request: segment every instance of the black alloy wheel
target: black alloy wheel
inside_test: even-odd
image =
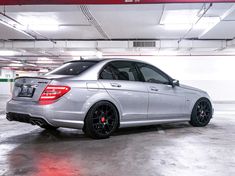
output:
[[[100,139],[107,138],[114,132],[118,125],[118,113],[115,106],[112,104],[106,101],[103,101],[96,103],[89,111],[85,120],[85,128],[84,130],[86,134],[93,138]]]
[[[212,108],[211,104],[209,100],[205,98],[201,98],[195,103],[191,116],[190,124],[193,126],[200,127],[206,126],[210,121],[210,120],[212,117]]]

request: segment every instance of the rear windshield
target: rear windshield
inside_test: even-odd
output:
[[[66,63],[63,65],[48,73],[45,75],[78,75],[92,66],[98,62],[95,61],[81,61],[77,62],[72,62]]]

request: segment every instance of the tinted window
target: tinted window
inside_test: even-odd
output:
[[[103,79],[107,79],[124,80],[135,81],[139,81],[138,74],[138,73],[133,62],[119,61],[116,61],[109,63],[103,70],[100,75],[100,78]]]
[[[169,84],[169,80],[168,80],[167,76],[163,75],[159,70],[154,67],[150,65],[144,64],[138,64],[138,66],[146,82],[159,83],[165,84]]]
[[[79,61],[77,62],[70,62],[63,65],[52,71],[48,73],[46,74],[48,75],[52,75],[50,74],[55,75],[79,75],[79,74],[87,69],[93,65],[97,63],[98,62],[92,61]]]
[[[100,79],[112,80],[115,79],[114,76],[112,69],[108,64],[105,68],[104,66],[104,68],[100,75]]]

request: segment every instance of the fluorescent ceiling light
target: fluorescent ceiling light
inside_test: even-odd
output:
[[[35,64],[31,64],[27,63],[25,65],[34,67],[38,66]]]
[[[28,25],[28,30],[43,31],[57,31],[59,29],[59,25],[54,24],[52,25],[39,24],[37,25]]]
[[[96,55],[98,58],[102,58],[103,57],[103,53],[101,51],[97,51],[96,54]]]
[[[200,39],[202,37],[215,26],[221,21],[220,17],[204,17],[204,20],[202,17],[201,21],[202,19],[202,22],[199,21],[199,24],[196,25],[199,25],[199,27],[204,25],[205,27],[206,25],[206,28],[199,36]],[[201,23],[203,24],[200,25],[200,23]]]
[[[40,69],[39,73],[40,72],[42,73],[46,73],[50,70],[46,69]]]
[[[191,28],[198,18],[197,16],[198,10],[169,10],[171,11],[166,11],[163,16],[160,23],[164,28],[166,30],[187,30]]]
[[[12,60],[10,61],[13,63],[22,63],[20,61]]]
[[[162,26],[165,28],[163,29],[168,30],[187,30],[191,28],[193,26],[189,24],[166,24]]]
[[[24,65],[21,63],[12,63],[7,66],[14,67],[20,67]]]
[[[166,25],[167,24],[187,24],[191,25],[195,23],[198,18],[197,14],[198,12],[198,10],[170,10],[165,12],[160,22],[160,24]]]
[[[186,30],[191,28],[192,26],[194,29],[201,30],[209,30],[215,26],[219,21],[220,23],[220,17],[202,17],[199,21],[198,10],[171,10],[165,12],[161,20],[160,24],[163,25],[164,29],[169,30]],[[198,21],[198,22],[196,25],[195,23]]]
[[[55,62],[53,60],[46,57],[39,57],[36,62],[38,64],[43,64],[41,63],[47,64],[45,63],[49,64],[53,64]]]
[[[47,61],[52,60],[47,57],[39,57],[38,60],[43,61]]]
[[[27,15],[21,15],[17,16],[17,21],[19,21],[21,23],[25,25],[36,24],[58,24],[58,22],[55,16],[48,14],[42,15],[41,13],[37,14],[33,13],[27,13]]]
[[[0,56],[13,56],[17,54],[18,52],[10,50],[0,50]]]
[[[27,30],[42,31],[55,31],[59,29],[59,25],[57,20],[52,16],[53,17],[44,16],[36,14],[37,15],[28,13],[30,14],[26,15],[23,16],[21,15],[17,17],[17,20],[21,22]]]
[[[213,27],[220,22],[220,17],[202,17],[199,21],[194,27],[196,29],[207,29]]]
[[[22,26],[23,25],[17,25],[16,27],[21,30],[28,31],[32,30],[33,31],[55,31],[59,30],[59,25],[54,24],[50,25],[40,24],[34,25],[36,24],[32,25],[34,24],[30,25],[26,25]]]

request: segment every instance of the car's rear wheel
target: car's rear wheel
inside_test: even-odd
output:
[[[211,118],[212,118],[212,106],[209,100],[205,98],[200,98],[195,104],[192,111],[190,123],[193,126],[197,127],[201,127],[205,126],[209,123]]]
[[[92,106],[92,107],[89,111],[85,119],[85,123],[84,128],[85,126],[84,132],[89,136],[96,139],[102,139],[107,138],[117,129],[119,121],[118,118],[118,112],[116,108],[112,103],[105,101],[101,101]]]

